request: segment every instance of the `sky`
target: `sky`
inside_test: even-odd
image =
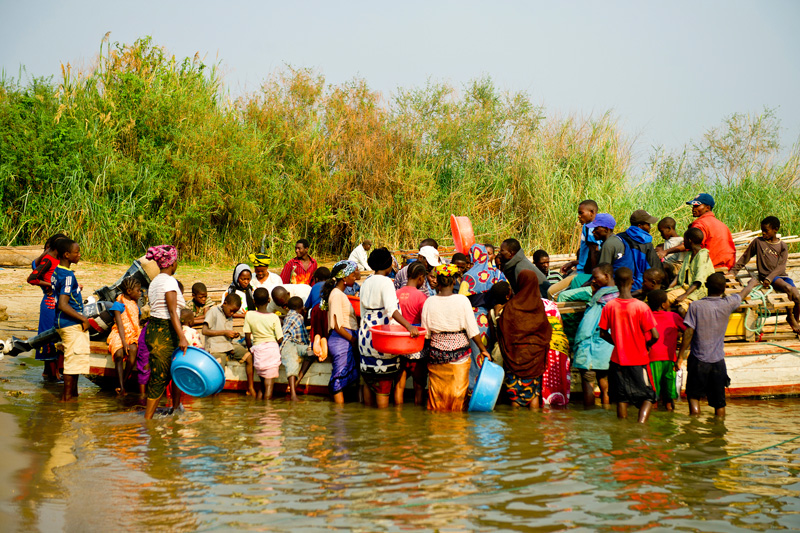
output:
[[[113,42],[129,43],[146,35],[178,57],[199,55],[208,63],[219,63],[231,96],[254,91],[273,73],[285,67],[312,68],[334,85],[360,76],[388,99],[396,89],[424,86],[429,80],[462,87],[471,80],[488,75],[502,90],[526,92],[550,116],[599,116],[611,110],[625,135],[634,142],[634,158],[643,162],[657,145],[673,151],[696,139],[734,113],[758,114],[766,107],[775,108],[782,125],[781,144],[787,149],[800,140],[800,1],[561,1],[350,1],[214,1],[140,0],[136,2],[80,1],[71,2],[0,0],[0,66],[6,77],[30,76],[59,76],[61,62],[80,67],[92,65],[106,31]]]

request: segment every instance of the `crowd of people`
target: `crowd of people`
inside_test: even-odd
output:
[[[203,347],[222,364],[244,364],[250,396],[270,399],[280,367],[284,366],[290,400],[297,400],[297,386],[313,364],[331,359],[330,395],[338,404],[356,396],[367,405],[380,408],[403,403],[407,379],[412,378],[415,404],[442,411],[462,411],[486,360],[503,364],[505,395],[512,406],[536,408],[542,405],[565,406],[570,402],[571,368],[579,370],[585,406],[595,405],[597,388],[602,405],[616,403],[618,417],[626,418],[629,404],[639,408],[638,422],[645,422],[655,404],[671,411],[680,392],[680,372],[687,371],[686,390],[690,412],[697,415],[704,397],[719,417],[725,414],[725,389],[728,385],[723,343],[729,316],[757,284],[787,293],[796,305],[787,320],[799,333],[800,295],[786,271],[788,248],[779,238],[780,221],[771,215],[761,222],[762,235],[751,242],[737,262],[731,231],[713,214],[714,198],[704,193],[689,201],[695,221],[679,236],[674,218],[655,218],[642,209],[632,212],[628,229],[616,233],[617,221],[590,199],[577,206],[582,230],[575,260],[552,272],[547,251],[536,250],[530,262],[517,239],[508,238],[499,245],[473,243],[468,254],[456,253],[448,264],[441,256],[435,239],[421,241],[417,256],[402,267],[387,248],[374,248],[368,239],[331,268],[321,267],[309,254],[310,242],[298,239],[293,257],[278,275],[269,271],[270,253],[251,253],[249,263],[237,265],[222,301],[214,305],[203,283],[192,284],[189,303],[176,276],[178,252],[171,244],[151,247],[145,256],[160,268],[147,287],[147,317],[140,310],[142,285],[132,277],[122,282],[107,343],[117,371],[119,395],[134,378],[146,402],[145,418],[152,418],[168,387],[173,353],[191,346]],[[64,381],[62,401],[77,397],[78,376],[89,372],[89,330],[94,324],[83,314],[84,300],[72,266],[80,261],[80,244],[62,234],[51,236],[28,281],[43,288],[39,332],[56,327],[62,342],[37,348],[36,358],[45,362],[45,375]],[[396,323],[414,338],[425,335],[424,349],[409,355],[386,354],[374,348],[372,327]],[[740,293],[726,295],[726,273],[738,273],[754,255],[758,272]],[[558,302],[586,302],[584,314],[561,318]],[[180,407],[181,391],[171,383],[172,410]],[[650,233],[654,224],[665,242],[655,247]],[[245,317],[241,334],[234,329],[233,317]]]

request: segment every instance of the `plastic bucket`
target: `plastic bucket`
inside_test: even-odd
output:
[[[181,391],[191,396],[198,397],[204,397],[221,392],[225,384],[225,372],[220,363],[207,351],[194,347],[189,347],[184,354],[179,348],[173,354],[173,359],[171,367],[172,379]]]
[[[468,255],[470,248],[475,242],[474,232],[469,217],[451,215],[450,221],[451,225],[451,231],[455,245],[456,251]]]
[[[379,352],[397,355],[407,355],[416,353],[422,351],[424,346],[426,329],[418,327],[419,334],[416,338],[412,338],[406,328],[398,324],[390,324],[388,325],[374,326],[370,327],[370,333],[372,336],[372,345],[375,350]]]
[[[359,317],[361,316],[360,309],[360,300],[359,296],[347,295],[347,297],[354,309],[355,314],[358,318]]]
[[[468,410],[474,412],[488,412],[493,410],[500,392],[501,387],[503,382],[504,374],[503,368],[487,359],[485,359],[479,374],[469,403]]]

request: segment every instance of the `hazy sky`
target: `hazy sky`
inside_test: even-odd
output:
[[[784,147],[798,142],[800,127],[800,1],[540,2],[536,1],[446,2],[426,1],[384,2],[203,1],[71,2],[0,0],[0,66],[8,76],[17,76],[22,64],[28,76],[57,75],[62,62],[90,66],[106,32],[111,31],[111,40],[129,43],[146,34],[178,56],[193,56],[197,51],[208,62],[221,61],[226,83],[232,95],[255,90],[268,75],[283,66],[312,67],[334,84],[360,76],[387,97],[398,87],[423,86],[428,79],[448,82],[460,88],[468,80],[488,74],[501,89],[527,91],[549,116],[570,113],[598,115],[612,109],[628,137],[635,138],[637,155],[643,159],[655,144],[675,149],[720,123],[724,117],[734,112],[757,113],[765,106],[778,108]]]

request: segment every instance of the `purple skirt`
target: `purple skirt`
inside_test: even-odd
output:
[[[150,370],[149,366],[150,352],[146,345],[145,338],[147,328],[147,324],[142,328],[138,342],[137,359],[136,366],[138,383],[141,385],[146,385],[150,376]]]
[[[358,380],[358,375],[357,364],[352,344],[341,336],[335,330],[330,333],[328,340],[328,351],[332,358],[332,365],[331,378],[329,384],[332,393],[337,393]],[[355,336],[355,331],[347,329],[350,334]]]

